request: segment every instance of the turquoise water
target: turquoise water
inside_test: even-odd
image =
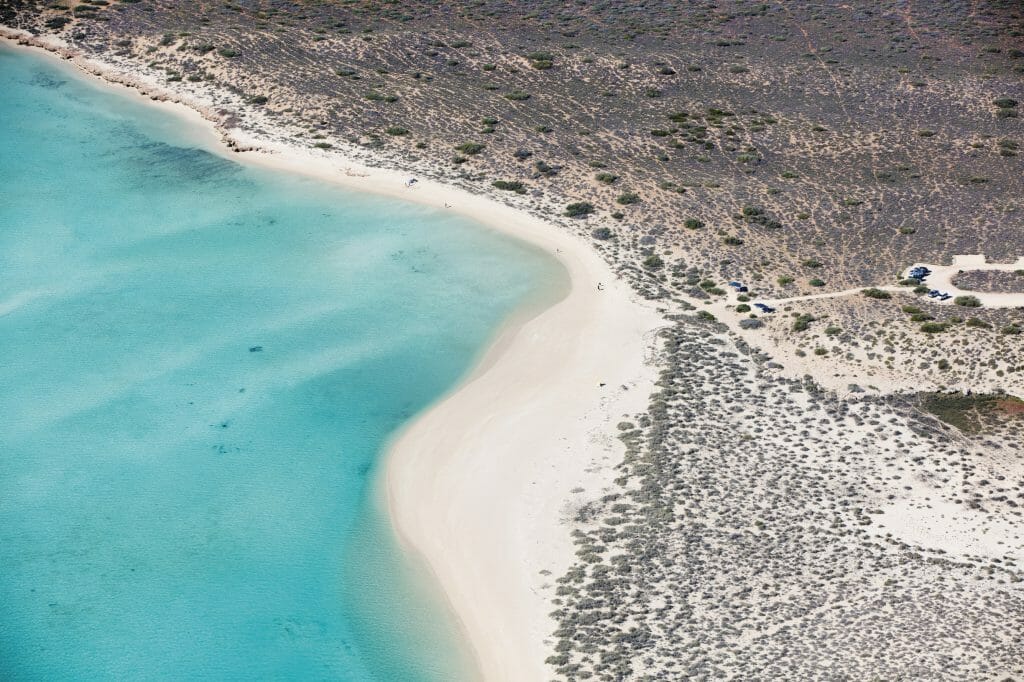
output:
[[[243,166],[197,147],[189,126],[163,111],[96,87],[41,57],[0,47],[0,467],[0,679],[238,679],[451,680],[470,675],[465,645],[423,569],[398,550],[373,488],[387,437],[459,381],[505,318],[525,302],[553,297],[565,274],[548,256],[442,211],[342,191],[313,181]]]

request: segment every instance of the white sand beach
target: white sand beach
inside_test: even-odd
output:
[[[312,176],[352,189],[413,201],[456,212],[546,250],[567,268],[571,289],[560,302],[528,318],[508,323],[468,379],[397,436],[387,462],[385,492],[395,528],[404,544],[427,561],[463,626],[485,680],[546,680],[546,640],[556,627],[550,616],[553,579],[567,570],[574,556],[567,520],[575,506],[598,497],[615,476],[614,467],[622,458],[622,446],[615,437],[617,422],[646,408],[657,370],[645,363],[654,346],[654,331],[664,322],[651,305],[642,302],[586,242],[559,227],[488,197],[421,178],[409,188],[401,171],[367,167],[337,151],[309,150],[249,135],[237,129],[222,131],[203,117],[203,103],[162,101],[171,97],[139,74],[114,73],[107,64],[86,63],[65,52],[63,56],[93,75],[139,90],[138,96],[190,118],[215,152],[236,160]],[[27,35],[6,35],[11,46]],[[46,49],[60,51],[61,45],[45,45]]]
[[[393,522],[404,543],[421,554],[433,571],[465,629],[486,680],[545,680],[546,639],[553,631],[550,581],[568,569],[574,556],[566,515],[575,502],[595,498],[612,479],[623,448],[613,435],[622,416],[645,410],[657,373],[644,363],[653,348],[653,332],[664,323],[660,315],[636,295],[584,241],[549,223],[487,197],[423,179],[408,189],[404,173],[364,166],[335,154],[318,154],[238,136],[239,146],[260,146],[263,150],[232,155],[261,165],[312,175],[347,187],[450,209],[545,250],[566,266],[572,285],[567,297],[528,320],[515,320],[505,327],[466,382],[414,422],[396,439],[388,460],[386,492]]]

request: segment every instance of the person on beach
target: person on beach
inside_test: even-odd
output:
[[[600,282],[598,282],[597,287],[598,290],[601,291],[603,290],[603,284]]]

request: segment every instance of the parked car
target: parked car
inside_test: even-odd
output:
[[[930,269],[922,266],[917,267],[913,268],[908,272],[908,277],[921,281],[925,279],[931,273]]]

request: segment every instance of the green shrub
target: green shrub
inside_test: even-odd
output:
[[[333,147],[334,146],[330,143],[326,142],[318,142],[313,144],[313,146],[320,149],[329,149]]]
[[[981,302],[977,297],[970,295],[964,295],[962,296],[958,296],[953,300],[954,304],[964,307],[981,307]]]
[[[1011,323],[1003,327],[1000,332],[1005,335],[1020,335],[1024,329],[1020,324],[1015,323]]]
[[[541,159],[534,162],[534,168],[538,174],[547,177],[551,177],[557,174],[559,169],[550,165]]]
[[[592,237],[598,240],[602,240],[602,241],[611,239],[614,236],[612,231],[607,227],[601,227],[594,229],[591,233]]]
[[[821,287],[825,286],[825,282],[818,278],[814,278],[809,281],[809,285],[813,287]]]
[[[385,129],[386,134],[393,136],[403,136],[408,134],[409,130],[403,127],[397,126],[391,126]]]
[[[545,52],[534,52],[527,55],[526,56],[533,68],[540,70],[544,70],[552,68],[554,61],[554,57],[552,54]]]
[[[711,313],[705,310],[699,310],[695,315],[700,319],[708,321],[716,321],[716,317]]]
[[[948,323],[942,322],[926,322],[920,326],[920,331],[927,333],[940,333],[945,332],[948,328]]]
[[[966,320],[966,327],[992,329],[992,325],[976,317],[971,317]]]
[[[741,313],[750,312],[751,308],[750,306],[744,303],[736,306],[736,312]]]
[[[1006,97],[994,99],[993,103],[996,107],[1003,108],[1013,108],[1018,106],[1018,102],[1012,98]]]
[[[531,94],[519,90],[515,90],[510,92],[505,95],[506,98],[513,101],[523,101],[527,100],[531,98]]]
[[[664,262],[660,256],[653,254],[648,256],[643,260],[642,264],[645,269],[652,270],[658,270],[664,267]]]
[[[467,155],[478,155],[485,147],[485,145],[481,143],[470,142],[466,142],[455,147],[456,150]]]
[[[806,331],[810,326],[811,323],[815,321],[816,318],[809,314],[804,313],[799,315],[796,317],[792,326],[792,330],[798,332]]]
[[[491,185],[498,189],[508,191],[513,191],[519,194],[525,194],[526,190],[524,184],[519,181],[514,181],[496,180]]]
[[[795,278],[791,276],[786,275],[782,275],[777,278],[777,283],[781,286],[785,286],[794,282]]]
[[[225,47],[218,49],[218,54],[223,57],[228,58],[232,58],[237,57],[240,53],[236,50],[232,48]]]
[[[608,184],[612,184],[617,180],[619,176],[608,172],[603,172],[595,174],[595,179],[603,183]]]
[[[583,217],[591,214],[594,212],[594,208],[591,203],[583,201],[568,204],[565,211],[565,215],[569,217]]]
[[[688,229],[693,230],[700,229],[704,227],[704,223],[697,219],[693,218],[685,219],[684,226]]]
[[[904,305],[901,309],[903,313],[912,314],[918,314],[923,312],[921,308],[911,305]]]
[[[730,246],[738,246],[743,244],[744,240],[740,237],[729,235],[722,239],[723,244]]]
[[[618,204],[624,205],[628,205],[640,203],[640,199],[639,195],[633,192],[624,192],[618,196],[616,200]]]
[[[884,300],[891,299],[891,295],[889,292],[876,288],[870,288],[862,290],[863,295],[869,298]]]

